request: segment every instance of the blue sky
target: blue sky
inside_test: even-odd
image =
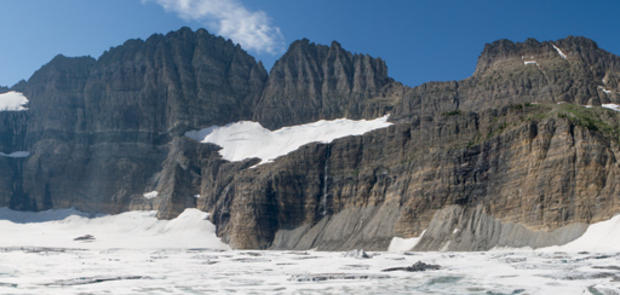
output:
[[[239,43],[269,68],[292,41],[305,37],[317,43],[328,44],[333,40],[339,41],[345,49],[358,53],[366,53],[386,60],[390,76],[412,87],[428,81],[462,80],[473,72],[477,58],[485,44],[501,38],[522,41],[529,37],[541,40],[555,40],[571,35],[580,35],[593,39],[605,50],[620,55],[620,1],[437,1],[295,0],[54,0],[1,0],[0,5],[3,15],[0,20],[0,85],[10,86],[22,79],[28,79],[31,74],[56,55],[79,56],[87,55],[98,57],[106,50],[131,38],[145,38],[154,33],[165,33],[185,25],[195,29],[203,27],[214,33],[219,33]]]

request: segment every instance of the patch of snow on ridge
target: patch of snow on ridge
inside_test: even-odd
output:
[[[143,197],[147,199],[152,199],[157,197],[159,193],[157,192],[159,191],[153,191],[145,193],[144,192]]]
[[[553,47],[557,52],[563,59],[567,59],[567,57],[565,53],[559,48],[554,44],[552,44]]]
[[[4,157],[15,158],[25,158],[29,156],[30,156],[30,152],[26,151],[17,151],[8,154],[6,153],[0,152],[0,156]]]
[[[21,93],[13,91],[11,91],[4,93],[0,93],[0,111],[24,111],[28,109],[24,106],[29,102],[27,98]]]
[[[598,86],[597,87],[597,88],[602,90],[604,93],[610,95],[608,94],[612,94],[612,91],[607,89],[600,85]]]
[[[208,214],[197,209],[187,209],[177,217],[171,220],[157,220],[155,211],[132,211],[114,215],[102,215],[91,217],[86,213],[71,209],[60,209],[37,212],[30,212],[16,211],[5,208],[0,208],[0,231],[4,235],[0,241],[0,247],[48,247],[101,249],[108,248],[143,249],[178,248],[206,248],[226,250],[230,249],[227,245],[220,241],[215,234],[215,226],[207,220]],[[74,238],[91,234],[95,239],[88,243],[75,242]]]
[[[242,121],[222,126],[213,126],[202,130],[185,132],[185,136],[192,138],[203,143],[213,143],[223,148],[218,152],[227,161],[239,161],[250,158],[261,158],[261,164],[273,161],[277,157],[285,155],[308,143],[314,142],[329,143],[336,139],[353,135],[360,135],[370,131],[392,125],[388,120],[389,115],[372,120],[351,120],[347,119],[321,120],[316,122],[286,127],[274,131],[264,128],[258,122]]]
[[[417,244],[424,234],[426,232],[424,231],[417,237],[407,238],[393,237],[388,248],[388,252],[404,252],[412,250]]]
[[[604,109],[605,108],[620,112],[620,105],[611,103],[609,104],[603,104],[601,105]]]

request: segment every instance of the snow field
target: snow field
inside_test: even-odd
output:
[[[323,120],[311,123],[280,128],[274,131],[264,128],[258,122],[244,121],[233,123],[223,126],[214,126],[196,131],[189,131],[184,135],[203,143],[213,143],[223,148],[219,152],[226,161],[239,161],[250,158],[261,158],[260,164],[271,162],[276,158],[287,154],[308,143],[315,142],[328,143],[336,139],[353,135],[360,135],[373,130],[393,125],[387,121],[389,116],[387,115],[373,120],[351,120],[347,119]]]

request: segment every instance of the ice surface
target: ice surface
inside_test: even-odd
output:
[[[21,92],[10,91],[5,93],[0,93],[0,111],[23,111],[28,109],[25,106],[29,101]]]
[[[214,126],[197,131],[189,131],[184,135],[204,143],[213,143],[223,148],[219,152],[224,159],[231,161],[239,161],[250,158],[261,158],[261,164],[272,161],[276,158],[287,154],[306,144],[313,142],[328,143],[336,139],[352,135],[360,135],[373,130],[386,127],[391,125],[387,120],[389,115],[372,120],[351,120],[347,119],[323,120],[311,123],[280,128],[274,131],[264,128],[258,122],[244,121],[233,123],[220,127]]]
[[[25,158],[31,155],[30,154],[28,151],[15,151],[17,152],[6,153],[0,152],[0,156],[4,157],[17,158]]]
[[[230,250],[216,238],[213,225],[206,220],[207,213],[188,208],[178,218],[168,221],[157,221],[154,211],[129,212],[117,215],[94,216],[71,209],[36,212],[19,212],[0,207],[0,294],[479,294],[616,294],[620,292],[620,254],[614,245],[619,245],[620,217],[592,225],[582,238],[587,247],[597,246],[606,252],[582,252],[586,247],[574,247],[575,253],[562,249],[540,251],[536,250],[500,250],[484,252],[411,252],[401,253],[352,251],[346,252]],[[411,266],[418,261],[441,266],[439,270],[412,272],[381,272],[388,268]],[[74,241],[74,238],[90,234],[95,238],[88,242]]]
[[[570,254],[559,252],[540,253],[533,251],[503,251],[458,253],[450,252],[398,253],[371,252],[372,258],[362,260],[354,257],[345,257],[342,252],[254,251],[216,251],[204,249],[79,249],[23,248],[0,248],[0,294],[7,294],[391,294],[598,294],[616,294],[620,291],[618,271],[612,268],[620,262],[620,256],[616,253],[601,254],[581,253]],[[441,269],[416,272],[382,272],[383,269],[410,266],[418,261],[439,265]]]
[[[563,59],[567,59],[567,57],[565,53],[559,48],[554,44],[552,44],[553,47],[557,52]]]
[[[147,199],[152,199],[157,197],[159,193],[158,191],[152,191],[150,192],[145,193],[144,192],[143,197]]]
[[[51,210],[40,212],[23,212],[0,208],[0,231],[2,235],[0,242],[0,247],[48,247],[111,248],[182,248],[195,247],[221,249],[228,249],[228,246],[223,243],[216,237],[214,225],[207,220],[207,213],[194,209],[187,209],[175,219],[169,220],[157,220],[155,211],[133,211],[115,215],[102,215],[90,217],[89,214],[70,209]],[[77,242],[73,239],[85,235],[94,235],[95,240],[87,244]]]

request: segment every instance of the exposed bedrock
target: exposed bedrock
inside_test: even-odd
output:
[[[165,35],[157,34],[145,40],[130,40],[107,51],[97,60],[89,57],[71,58],[60,55],[34,73],[28,81],[17,84],[12,89],[23,93],[30,101],[26,113],[28,119],[17,127],[5,127],[4,112],[0,112],[0,146],[6,149],[22,148],[30,152],[31,156],[21,161],[17,170],[9,174],[15,179],[12,189],[3,189],[4,185],[0,184],[0,203],[10,203],[12,208],[26,210],[73,207],[81,210],[114,213],[137,208],[150,208],[157,209],[162,200],[145,200],[142,194],[157,187],[166,187],[160,199],[173,200],[163,208],[162,217],[177,214],[194,202],[176,196],[190,190],[197,194],[198,189],[191,186],[183,187],[190,181],[194,167],[172,164],[178,161],[182,135],[187,130],[251,118],[251,107],[261,94],[267,75],[263,67],[237,45],[228,40],[214,36],[204,30],[192,31],[187,27]],[[199,166],[199,157],[191,157],[190,162]],[[169,185],[159,185],[159,178]],[[169,179],[178,179],[174,185]]]
[[[538,231],[529,229],[520,224],[505,223],[485,213],[482,206],[467,208],[457,205],[450,205],[440,210],[435,214],[428,227],[413,250],[420,251],[438,250],[445,251],[480,251],[489,250],[495,247],[507,247],[516,248],[525,247],[538,248],[564,244],[577,238],[583,234],[589,225],[585,223],[573,223],[563,226],[551,231]]]
[[[386,64],[382,59],[360,54],[354,54],[343,49],[339,43],[334,41],[330,46],[318,45],[304,39],[292,43],[287,51],[276,63],[271,70],[264,91],[254,107],[253,118],[267,128],[271,129],[319,120],[345,117],[354,119],[379,117],[389,111],[396,97],[390,94],[390,84],[394,83],[393,79],[389,78]]]
[[[599,48],[594,41],[581,37],[570,37],[552,42],[548,41],[542,42],[530,39],[518,44],[508,40],[499,40],[486,45],[478,60],[476,69],[472,76],[460,81],[438,82],[429,82],[413,88],[394,86],[400,89],[400,97],[393,109],[393,118],[407,118],[413,115],[421,116],[453,111],[457,109],[476,112],[508,105],[531,102],[547,103],[566,102],[585,105],[599,105],[603,103],[620,103],[620,57]],[[558,48],[567,58],[562,57],[554,47]]]
[[[598,118],[617,128],[619,121],[618,114],[605,109],[555,105],[521,105],[482,113],[452,114],[396,125],[360,136],[344,138],[329,144],[310,144],[271,163],[244,170],[239,163],[221,163],[216,177],[203,178],[202,194],[209,197],[198,207],[212,211],[220,235],[235,248],[353,249],[362,245],[369,249],[386,249],[392,236],[410,237],[418,235],[429,226],[436,212],[447,206],[458,205],[468,208],[483,207],[486,215],[498,222],[520,224],[531,230],[551,231],[573,223],[589,223],[611,218],[620,208],[620,173],[617,131],[584,127],[571,111],[576,108],[591,119]],[[499,239],[501,243],[520,235],[516,233]],[[471,246],[470,250],[488,247],[481,243]],[[538,238],[531,238],[531,246],[537,246]]]

